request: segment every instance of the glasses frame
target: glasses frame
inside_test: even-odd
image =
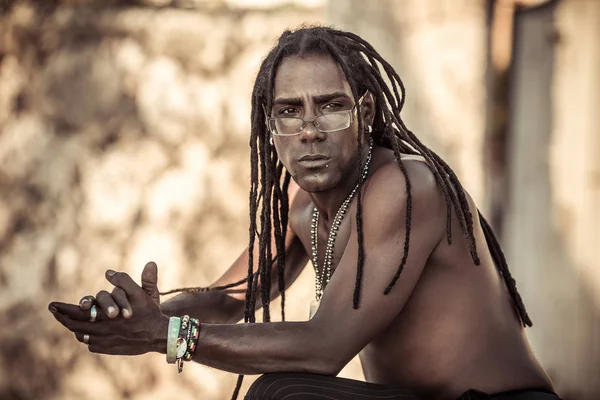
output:
[[[315,117],[311,120],[306,120],[300,117],[270,117],[268,114],[263,104],[263,108],[265,115],[267,128],[270,133],[275,136],[281,136],[285,137],[294,136],[300,135],[307,125],[308,123],[312,123],[319,132],[323,133],[327,133],[339,131],[346,129],[351,125],[354,119],[354,113],[357,108],[357,105],[360,106],[364,98],[368,92],[366,92],[360,98],[358,102],[354,104],[352,108],[348,110],[338,111],[333,112],[328,114],[322,114]],[[321,130],[318,125],[318,118],[333,114],[343,114],[347,113],[351,116],[350,117],[348,124],[344,127],[339,128],[331,130]],[[294,119],[302,121],[302,123],[299,132],[290,134],[281,134],[277,132],[275,128],[271,130],[271,123],[278,119]]]

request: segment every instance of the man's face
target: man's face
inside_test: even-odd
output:
[[[285,57],[278,67],[274,84],[273,106],[270,117],[299,117],[309,121],[320,115],[337,111],[350,110],[354,104],[350,87],[341,68],[329,55],[314,55]],[[356,172],[358,167],[357,146],[358,124],[356,109],[349,127],[339,131],[324,133],[318,131],[312,122],[308,122],[300,134],[293,136],[273,136],[276,149],[279,157],[298,185],[303,189],[310,192],[320,192],[334,188],[344,179]],[[373,105],[369,97],[367,108]]]

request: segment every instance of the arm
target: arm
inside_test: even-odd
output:
[[[364,189],[363,219],[365,258],[360,307],[356,310],[352,307],[358,251],[356,228],[354,222],[347,247],[324,294],[320,308],[312,320],[305,322],[283,322],[255,324],[221,325],[202,324],[198,348],[194,360],[206,365],[235,373],[252,374],[289,371],[336,375],[346,363],[388,326],[404,307],[420,276],[427,259],[443,237],[445,211],[443,199],[429,170],[420,166],[409,169],[412,183],[413,213],[409,256],[403,272],[392,291],[386,297],[383,293],[395,274],[404,254],[406,203],[406,192],[397,188],[404,188],[404,177],[395,165],[393,169],[385,167],[379,170]]]
[[[202,292],[183,292],[160,304],[160,311],[169,316],[189,315],[207,323],[235,323],[242,319],[247,285],[244,283],[231,289]],[[104,290],[98,292],[96,296],[84,296],[80,301],[79,306],[81,310],[88,313],[92,305],[96,304],[108,318],[117,318],[120,311],[125,319],[133,318],[133,308],[126,293],[121,287],[116,286],[111,293]],[[292,231],[288,229],[285,248],[286,258],[284,273],[285,288],[289,287],[299,275],[308,261],[308,257],[301,242]],[[228,270],[214,283],[210,287],[217,287],[240,281],[247,277],[248,261],[248,251],[246,248]],[[160,297],[157,285],[157,267],[155,263],[151,262],[146,265],[142,274],[142,289],[147,294],[159,305]],[[271,301],[280,295],[278,284],[273,284],[271,291]],[[276,263],[272,263],[271,282],[277,282],[277,272]],[[260,296],[256,304],[257,309],[262,306]],[[257,256],[254,261],[254,269],[257,270],[258,260]],[[86,320],[90,317],[84,315],[82,320]],[[255,254],[259,251],[256,245]]]
[[[243,317],[243,313],[247,284],[243,283],[237,287],[225,290],[192,293],[186,292],[178,294],[161,305],[161,311],[167,315],[174,316],[189,315],[207,323],[236,323]],[[289,287],[301,273],[308,260],[308,255],[293,229],[291,221],[300,208],[296,199],[300,188],[291,180],[288,190],[288,197],[290,205],[288,229],[286,235],[285,251],[286,259],[284,274],[285,290]],[[246,278],[248,273],[249,254],[247,247],[225,273],[210,286],[211,288],[228,285]],[[271,278],[272,286],[270,296],[271,301],[277,298],[280,294],[279,288],[277,284],[277,272],[276,263],[272,263]],[[254,270],[258,270],[258,243],[254,244]],[[263,306],[259,295],[256,304],[257,309]],[[276,248],[274,237],[271,244],[272,250]]]
[[[181,293],[161,304],[160,308],[163,313],[170,316],[179,316],[187,314],[198,319],[202,322],[222,324],[227,323],[236,323],[243,317],[243,313],[247,284],[245,283],[232,289],[193,293],[187,292]],[[286,264],[284,272],[284,280],[287,288],[295,281],[308,261],[308,257],[301,242],[289,228],[286,238]],[[247,277],[248,265],[248,248],[244,251],[232,265],[211,287],[216,287],[239,281]],[[273,264],[271,281],[275,283],[271,287],[271,300],[277,298],[280,294],[277,282],[276,262]],[[260,296],[257,300],[257,308],[262,306]],[[254,262],[256,271],[258,263],[256,256]],[[256,245],[254,254],[258,254],[258,245]]]
[[[160,308],[163,313],[170,316],[179,316],[187,314],[207,323],[237,323],[242,317],[247,285],[244,283],[231,289],[202,292],[183,292],[160,304]],[[115,287],[111,294],[103,289],[95,296],[84,296],[79,302],[81,310],[88,312],[92,305],[96,303],[108,318],[116,318],[121,312],[124,318],[129,319],[133,316],[133,309],[127,296],[121,287]],[[289,287],[299,275],[308,261],[308,256],[305,251],[302,244],[295,234],[290,223],[287,230],[285,247],[286,261],[284,276],[285,288]],[[247,247],[222,276],[210,286],[211,288],[228,285],[242,280],[247,277],[248,265],[248,250]],[[157,283],[157,268],[155,263],[148,263],[142,274],[142,289],[157,303],[161,303]],[[292,181],[288,189],[288,198],[291,205],[290,210],[290,221],[299,207],[295,200],[300,188]],[[273,284],[271,292],[271,301],[280,295],[278,284]],[[271,282],[277,282],[277,270],[275,262],[272,269]],[[254,259],[254,270],[258,268],[258,257]],[[262,306],[260,297],[256,305],[258,309]],[[258,243],[254,248],[254,254],[258,254]],[[274,239],[271,247],[275,249]]]
[[[49,310],[59,322],[75,333],[78,340],[82,342],[84,333],[92,336],[89,351],[107,354],[142,354],[154,350],[159,351],[164,343],[162,337],[167,328],[163,324],[171,316],[192,315],[203,322],[218,323],[236,323],[242,316],[245,298],[246,284],[241,285],[230,290],[192,293],[187,292],[177,295],[160,305],[160,298],[157,283],[157,265],[151,262],[146,265],[142,274],[141,286],[137,285],[128,274],[107,270],[106,279],[115,286],[113,292],[101,291],[95,296],[85,296],[78,305],[58,302],[49,303]],[[299,189],[292,181],[288,191],[288,197],[291,204],[289,218],[290,222],[285,242],[286,260],[284,278],[286,289],[294,282],[308,261],[308,256],[292,227],[295,216],[301,208],[296,200]],[[231,266],[211,287],[222,286],[239,281],[247,277],[248,263],[248,253],[247,248]],[[90,308],[95,302],[103,312],[98,311],[96,322],[90,322]],[[278,284],[273,284],[271,292],[271,300],[280,295]],[[276,282],[276,268],[272,268],[272,281]],[[254,268],[257,269],[258,259],[254,260]],[[256,306],[261,306],[259,297]],[[258,244],[254,252],[258,253]]]

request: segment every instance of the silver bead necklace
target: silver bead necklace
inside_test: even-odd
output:
[[[319,213],[316,207],[313,209],[311,229],[312,262],[315,269],[315,292],[316,296],[314,302],[311,302],[310,318],[312,318],[317,309],[322,297],[324,288],[330,281],[331,275],[333,253],[337,232],[339,228],[351,201],[358,190],[359,182],[353,189],[336,212],[329,234],[325,251],[324,263],[322,272],[320,275],[318,269],[317,233],[319,218]],[[362,175],[363,182],[368,174],[369,167],[372,156],[373,141],[370,138],[369,149],[363,170]]]

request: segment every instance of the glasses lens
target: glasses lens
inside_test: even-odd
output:
[[[276,133],[280,135],[292,135],[297,134],[302,131],[303,120],[299,118],[291,117],[285,117],[283,118],[276,118],[273,120]]]
[[[314,119],[314,124],[320,132],[332,132],[342,130],[347,128],[350,126],[352,118],[352,110],[331,113],[319,116]],[[302,132],[304,124],[304,120],[296,117],[277,117],[268,120],[270,131],[277,135],[296,135]]]
[[[338,112],[327,114],[322,115],[316,118],[314,122],[320,132],[329,132],[341,130],[345,129],[349,127],[351,122],[351,111],[346,111],[344,112]]]

